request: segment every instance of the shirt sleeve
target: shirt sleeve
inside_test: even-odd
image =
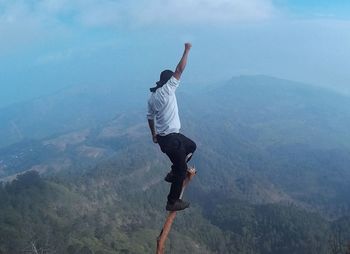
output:
[[[150,102],[148,100],[148,106],[147,119],[152,120],[154,120],[155,116],[155,112]]]
[[[173,76],[172,76],[165,85],[163,85],[160,89],[159,87],[160,92],[162,95],[163,96],[167,95],[171,95],[175,93],[176,89],[179,85],[180,81],[178,80]]]

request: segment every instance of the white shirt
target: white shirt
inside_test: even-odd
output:
[[[156,124],[155,125],[157,134],[164,136],[171,133],[179,133],[181,126],[180,120],[178,112],[178,107],[176,98],[175,93],[176,89],[179,85],[180,81],[172,76],[168,81],[168,82],[151,94],[151,95],[148,101],[148,112],[147,117],[150,121],[155,119]]]

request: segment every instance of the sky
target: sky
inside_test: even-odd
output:
[[[137,0],[0,0],[0,107],[6,106],[57,91],[66,87],[77,85],[87,85],[100,86],[105,85],[128,86],[146,91],[158,79],[160,71],[164,69],[174,69],[182,53],[184,42],[191,41],[193,45],[183,81],[194,86],[199,86],[229,79],[233,76],[263,74],[327,87],[345,93],[350,93],[349,61],[350,57],[350,1],[298,0]]]

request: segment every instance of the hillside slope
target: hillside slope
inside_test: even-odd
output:
[[[185,87],[179,88],[178,98],[184,133],[196,141],[198,149],[192,161],[198,169],[198,174],[186,193],[187,199],[191,200],[191,209],[181,214],[177,220],[168,246],[172,253],[330,253],[333,242],[342,242],[341,253],[345,253],[345,244],[350,238],[348,229],[350,210],[348,195],[350,191],[350,146],[348,130],[350,126],[350,105],[349,98],[326,90],[297,83],[263,76],[236,77],[225,84],[193,93],[184,93]],[[128,114],[120,114],[108,121],[101,121],[80,129],[50,136],[40,140],[29,140],[0,149],[0,176],[5,180],[13,179],[17,173],[32,169],[44,174],[42,179],[35,175],[7,184],[1,191],[1,251],[5,253],[17,253],[35,240],[40,246],[46,245],[59,253],[153,253],[155,240],[165,216],[164,205],[168,186],[162,179],[171,166],[168,160],[151,141],[145,119],[145,110],[140,109]]]

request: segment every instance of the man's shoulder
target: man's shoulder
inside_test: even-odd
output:
[[[180,83],[180,79],[178,79],[173,76],[167,81],[167,85],[169,83],[170,84],[174,84],[178,85]]]
[[[168,95],[172,95],[175,91],[178,86],[179,86],[180,80],[176,79],[173,75],[160,89],[157,89],[161,91],[161,93],[164,93]]]

